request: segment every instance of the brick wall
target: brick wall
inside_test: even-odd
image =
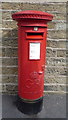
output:
[[[44,3],[24,3],[20,2],[16,3],[11,2],[3,2],[1,3],[0,12],[2,11],[2,24],[0,21],[0,31],[2,34],[2,46],[0,43],[0,51],[2,50],[2,53],[0,52],[0,61],[2,61],[2,67],[0,63],[0,71],[2,68],[2,75],[1,77],[1,72],[0,73],[0,78],[2,77],[2,78],[2,82],[0,79],[0,91],[1,91],[1,87],[2,85],[2,89],[3,93],[13,94],[17,93],[18,77],[18,70],[17,72],[18,66],[18,58],[17,51],[18,47],[17,38],[17,27],[16,22],[12,20],[12,13],[14,13],[21,10],[37,10],[46,12],[50,13],[54,15],[53,21],[49,23],[48,22],[48,27],[47,44],[47,49],[46,47],[47,52],[46,56],[47,62],[46,61],[45,79],[45,93],[65,93],[66,91],[66,77],[67,73],[66,64],[66,45],[68,44],[68,40],[66,40],[66,5],[65,1],[63,4],[62,2],[58,3],[52,2],[53,3],[48,2],[43,4]],[[1,39],[0,42],[1,44]],[[2,6],[2,10],[1,8]]]

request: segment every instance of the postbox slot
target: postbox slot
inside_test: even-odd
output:
[[[28,32],[26,36],[27,39],[43,39],[43,33],[38,33]]]

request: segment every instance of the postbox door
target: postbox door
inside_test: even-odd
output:
[[[44,70],[45,62],[45,58],[46,50],[45,52],[46,42],[46,28],[38,28],[38,31],[34,31],[33,28],[34,27],[28,27],[26,31],[26,27],[22,27],[23,31],[22,29],[22,33],[20,33],[20,37],[21,36],[19,41],[20,45],[21,46],[17,48],[19,48],[18,51],[22,53],[19,53],[19,64],[20,68],[19,75],[20,76],[22,77],[19,77],[19,94],[22,98],[31,99],[36,99],[42,97],[44,86],[43,88],[44,80]]]

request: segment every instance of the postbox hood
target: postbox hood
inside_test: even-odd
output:
[[[32,10],[28,10],[24,11],[21,11],[13,14],[12,16],[13,20],[16,20],[17,21],[21,19],[28,19],[26,18],[31,19],[38,19],[50,21],[53,19],[53,15],[50,14],[45,12]]]

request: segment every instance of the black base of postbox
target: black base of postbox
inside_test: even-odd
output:
[[[27,114],[31,115],[36,114],[42,110],[43,102],[43,97],[39,99],[32,102],[28,102],[22,99],[18,96],[17,101],[17,106],[18,110],[25,114]]]

